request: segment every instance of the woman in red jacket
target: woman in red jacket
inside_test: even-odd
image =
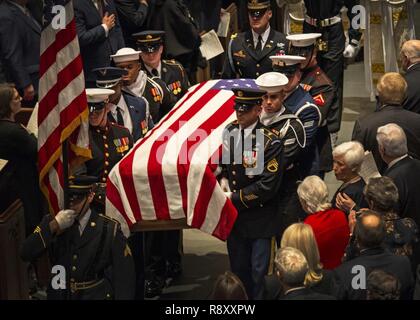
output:
[[[347,245],[349,241],[350,232],[347,220],[345,214],[341,211],[337,209],[333,209],[328,201],[329,196],[326,184],[318,176],[309,176],[300,184],[297,191],[302,207],[308,215],[304,222],[312,227],[318,246],[320,255],[320,259],[325,269],[333,269],[340,265]]]

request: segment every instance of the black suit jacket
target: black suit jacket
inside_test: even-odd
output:
[[[121,25],[125,43],[129,47],[136,48],[136,44],[135,40],[130,36],[134,33],[139,32],[146,28],[146,20],[148,12],[148,6],[144,4],[140,4],[137,0],[114,0],[114,1]]]
[[[222,78],[228,79],[231,78],[250,78],[255,79],[264,73],[272,71],[272,62],[269,56],[280,54],[284,54],[287,49],[287,42],[285,35],[271,28],[269,35],[262,51],[256,51],[254,47],[253,35],[251,30],[244,32],[232,37],[227,50],[227,55],[223,69]]]
[[[154,0],[149,5],[149,15],[147,19],[147,25],[150,30],[160,30],[165,31],[165,52],[167,57],[172,58],[176,58],[182,55],[192,54],[198,50],[201,43],[198,26],[189,13],[188,9],[185,5],[182,0]]]
[[[412,292],[414,281],[409,260],[406,256],[397,256],[382,248],[371,248],[361,252],[360,256],[344,263],[334,270],[338,286],[337,299],[354,300],[366,300],[366,289],[352,289],[352,279],[360,274],[351,273],[354,266],[364,266],[366,273],[365,275],[367,279],[370,272],[375,269],[380,269],[390,273],[397,277],[401,285],[401,299],[411,299]]]
[[[420,223],[420,214],[418,211],[420,207],[420,198],[418,194],[420,187],[420,161],[409,157],[402,159],[396,163],[390,168],[385,171],[384,175],[385,175],[393,179],[398,189],[399,197],[399,205],[398,212],[401,217],[409,217],[413,219],[419,227]]]
[[[301,288],[290,292],[283,296],[280,300],[337,300],[332,296],[319,293],[318,293],[308,288]]]
[[[0,45],[3,63],[3,67],[5,68],[7,81],[15,83],[16,87],[21,90],[31,84],[38,90],[39,72],[39,63],[40,41],[41,27],[32,19],[24,14],[20,8],[6,0],[0,4]]]
[[[407,97],[404,103],[404,108],[413,112],[420,113],[420,63],[417,63],[407,70],[406,74],[404,76],[408,86],[407,91]]]
[[[416,159],[420,159],[420,115],[404,109],[400,106],[386,106],[379,110],[363,118],[357,120],[354,126],[352,140],[360,141],[366,150],[370,150],[374,157],[376,163],[380,172],[383,173],[387,166],[385,162],[381,159],[376,138],[377,130],[379,127],[390,123],[394,123],[402,127],[407,137],[408,150],[410,155]]]
[[[95,68],[109,66],[110,64],[110,55],[116,53],[116,51],[125,46],[123,36],[118,19],[116,19],[116,24],[110,31],[107,38],[105,30],[102,26],[102,18],[98,10],[91,0],[74,0],[73,3],[77,30],[85,74],[85,79],[89,82],[94,82],[97,77],[90,71]],[[113,0],[105,0],[104,13],[117,14]]]

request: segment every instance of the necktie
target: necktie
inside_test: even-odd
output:
[[[121,110],[118,106],[116,109],[117,113],[117,123],[122,126],[124,126],[124,122]]]
[[[104,5],[102,0],[96,0],[97,8],[101,17],[105,16],[104,15]]]
[[[158,77],[159,77],[159,75],[157,69],[153,68],[151,72],[152,72],[153,76]]]
[[[258,40],[255,50],[257,51],[261,51],[262,49],[262,36],[260,35],[258,36]]]

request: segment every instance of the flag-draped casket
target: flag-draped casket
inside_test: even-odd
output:
[[[120,221],[124,234],[128,235],[131,227],[140,220],[171,220],[185,218],[188,225],[213,235],[223,240],[229,235],[238,212],[225,195],[217,182],[215,174],[221,154],[223,129],[236,118],[233,107],[234,103],[233,93],[230,89],[236,87],[256,87],[253,80],[237,79],[235,80],[212,80],[193,86],[175,106],[143,139],[139,140],[133,148],[111,171],[107,185],[107,215]]]

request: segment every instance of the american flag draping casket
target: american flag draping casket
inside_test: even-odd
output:
[[[240,87],[256,88],[254,81],[246,79],[237,79],[233,80],[212,80],[193,86],[175,106],[143,139],[139,140],[133,148],[111,171],[107,184],[107,215],[119,221],[125,236],[129,235],[131,226],[142,220],[168,220],[186,218],[188,225],[225,240],[231,231],[237,212],[230,200],[228,200],[217,182],[214,172],[221,157],[223,129],[236,118],[233,107],[234,97],[231,88]]]

